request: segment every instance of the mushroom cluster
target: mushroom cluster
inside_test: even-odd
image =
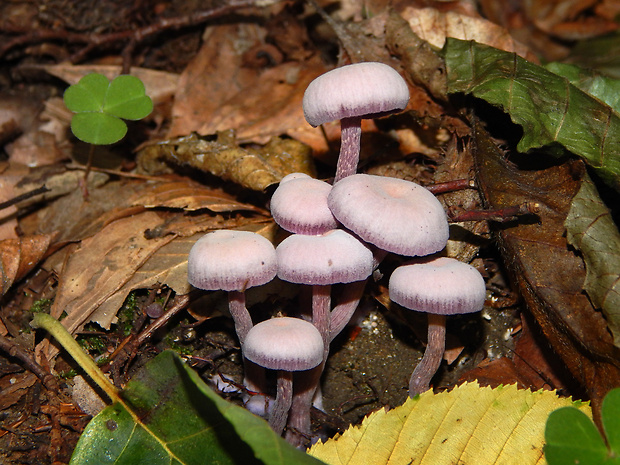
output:
[[[443,357],[446,315],[480,311],[485,300],[485,282],[475,268],[451,258],[435,256],[446,247],[449,238],[447,217],[440,202],[424,187],[405,180],[356,173],[359,156],[362,118],[372,118],[405,109],[409,99],[408,85],[394,69],[381,63],[359,63],[338,68],[319,77],[308,86],[303,101],[303,110],[309,124],[316,126],[335,120],[341,120],[341,150],[333,185],[297,172],[283,178],[271,199],[271,213],[277,224],[290,234],[276,248],[260,235],[240,231],[217,231],[209,233],[195,244],[189,256],[189,282],[200,289],[229,291],[230,308],[248,370],[255,366],[278,371],[276,395],[269,417],[270,426],[280,435],[286,428],[286,439],[298,446],[310,432],[310,407],[319,387],[320,376],[328,356],[330,343],[346,325],[357,307],[367,280],[388,253],[414,258],[393,272],[389,284],[390,299],[403,307],[429,313],[428,345],[423,358],[411,375],[409,393],[412,397],[427,389]],[[281,280],[309,287],[312,312],[310,323],[298,315],[271,318],[255,325],[245,305],[244,290],[271,281],[277,275]],[[331,288],[335,283],[343,286],[339,301],[332,305]],[[258,376],[260,383],[248,383],[251,387],[265,393],[264,377]]]

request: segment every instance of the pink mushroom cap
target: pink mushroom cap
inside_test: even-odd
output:
[[[280,243],[276,249],[278,264],[278,277],[283,280],[299,284],[318,285],[327,285],[365,280],[373,271],[373,254],[362,242],[343,230],[333,230],[321,235],[313,236],[296,234],[290,236]]]
[[[195,243],[190,251],[188,259],[188,282],[199,289],[211,290],[240,291],[269,282],[275,277],[277,269],[277,261],[274,245],[268,240],[259,234],[247,231],[225,230],[218,230],[206,234]]]
[[[483,278],[476,268],[453,258],[440,257],[429,259],[417,259],[409,264],[398,267],[391,275],[389,283],[389,296],[392,301],[408,309],[429,313],[448,315],[470,313],[479,311],[483,308],[486,296],[486,286]]]
[[[306,176],[283,180],[272,196],[270,209],[273,217],[277,224],[287,231],[299,234],[313,235],[322,234],[330,230],[337,228],[338,224],[327,204],[327,198],[332,186],[326,182]]]
[[[345,66],[334,69],[318,77],[310,83],[305,92],[303,99],[303,109],[305,117],[309,124],[315,127],[328,122],[353,117],[363,117],[370,118],[405,109],[409,100],[409,90],[407,84],[397,71],[385,64],[376,62],[365,62]]]
[[[323,361],[324,346],[322,336],[313,324],[301,319],[286,317],[271,319],[258,323],[248,333],[242,348],[244,356],[249,360],[263,367],[274,370],[295,371],[308,370],[317,366]]]
[[[362,239],[386,251],[406,256],[422,256],[434,253],[444,248],[449,236],[449,231],[446,213],[437,198],[426,189],[415,183],[395,178],[362,174],[355,174],[342,179],[333,186],[328,197],[328,205],[336,219]]]

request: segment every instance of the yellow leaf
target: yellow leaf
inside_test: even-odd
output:
[[[502,386],[495,389],[480,386],[476,383],[466,383],[450,391],[434,394],[429,391],[388,412],[383,410],[372,413],[358,426],[353,426],[340,436],[312,447],[308,453],[330,465],[473,465],[502,464],[529,465],[546,463],[543,454],[545,422],[550,412],[564,406],[575,405],[591,417],[590,408],[584,404],[558,397],[555,392],[543,391],[517,390],[516,385]]]

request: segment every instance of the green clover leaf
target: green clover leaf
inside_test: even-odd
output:
[[[602,422],[606,437],[607,443],[591,420],[587,415],[573,407],[563,407],[551,413],[547,421],[545,433],[546,444],[544,449],[546,461],[550,465],[578,464],[583,465],[620,465],[620,387],[609,392],[603,401],[601,409]]]
[[[71,86],[65,91],[64,100],[67,108],[75,114],[71,122],[71,129],[75,136],[82,141],[96,145],[103,145],[115,143],[123,138],[128,130],[124,120],[138,120],[147,116],[153,109],[153,102],[145,93],[144,85],[139,78],[129,75],[123,75],[116,77],[111,83],[103,74],[93,73],[85,76],[76,84]]]

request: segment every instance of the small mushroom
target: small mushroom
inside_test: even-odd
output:
[[[288,231],[299,234],[312,235],[322,234],[338,227],[338,223],[331,212],[327,204],[327,198],[332,186],[325,182],[308,176],[292,178],[288,178],[283,179],[271,198],[270,210],[274,219],[279,226]]]
[[[470,313],[480,311],[484,305],[486,293],[485,283],[480,273],[474,267],[452,258],[441,257],[416,259],[409,264],[398,267],[391,275],[389,283],[389,296],[392,301],[408,309],[428,313],[428,343],[422,359],[415,368],[411,376],[408,396],[412,397],[429,389],[430,382],[440,365],[445,349],[445,329],[446,315]]]
[[[388,65],[376,62],[366,62],[344,66],[330,71],[318,77],[309,84],[303,98],[303,109],[305,117],[309,124],[315,127],[330,121],[341,120],[341,147],[334,183],[356,172],[359,159],[361,131],[361,119],[378,117],[404,109],[409,101],[409,92],[407,84],[400,74]]]
[[[194,244],[190,251],[188,259],[188,282],[195,287],[204,290],[221,290],[228,291],[229,303],[229,309],[234,321],[237,334],[242,345],[247,333],[253,324],[245,303],[245,289],[265,284],[275,277],[277,269],[277,262],[275,249],[272,243],[261,235],[248,231],[226,230],[216,230],[205,235]]]
[[[277,434],[282,434],[293,402],[293,372],[309,370],[317,366],[322,362],[324,350],[322,337],[316,328],[310,323],[300,319],[287,317],[280,317],[264,321],[254,326],[248,333],[242,348],[245,357],[258,365],[271,370],[277,370],[277,386],[276,399],[269,420],[270,425]],[[309,408],[307,412],[298,412],[297,415],[305,415],[309,418]]]

